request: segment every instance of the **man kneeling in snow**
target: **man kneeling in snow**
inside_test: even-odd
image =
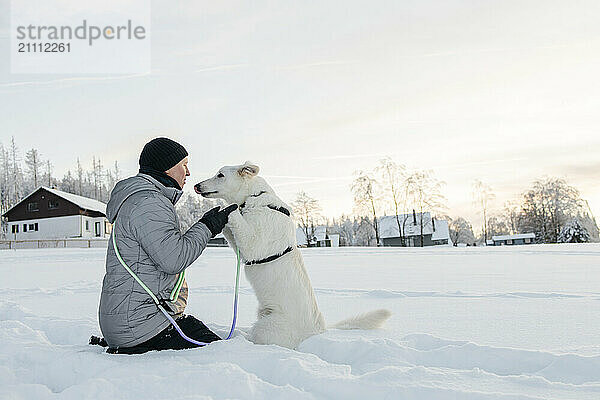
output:
[[[182,189],[189,174],[187,151],[179,144],[167,138],[156,138],[145,145],[140,157],[140,170],[137,175],[118,182],[112,192],[107,207],[107,217],[113,225],[112,234],[115,238],[118,251],[126,264],[154,294],[159,299],[164,299],[167,310],[187,336],[197,341],[210,342],[221,339],[201,322],[192,316],[184,316],[183,312],[187,302],[188,291],[183,271],[200,256],[210,238],[222,231],[227,222],[229,213],[236,209],[236,204],[219,211],[218,207],[208,212],[184,234],[181,233],[174,206],[183,194]],[[120,263],[114,248],[111,236],[107,252],[106,267],[99,307],[99,323],[104,339],[92,337],[90,343],[108,346],[108,353],[138,354],[153,350],[193,348],[199,346],[183,339],[157,307],[150,296]]]

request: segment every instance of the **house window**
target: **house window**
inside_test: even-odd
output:
[[[19,233],[19,225],[17,224],[13,225],[12,226],[12,231],[13,235],[15,233]]]
[[[37,202],[31,202],[27,204],[27,210],[28,212],[32,212],[39,211],[39,207]]]
[[[111,232],[111,224],[107,221],[105,221],[105,234],[110,234]]]
[[[34,226],[35,231],[38,231],[38,223],[35,223]]]
[[[31,231],[37,230],[35,228],[35,224],[29,224],[28,229]]]
[[[512,239],[508,239],[507,242],[508,245],[512,245],[513,244],[513,240]]]
[[[89,222],[87,219],[85,222],[85,227],[86,231],[89,231]]]
[[[59,204],[57,200],[49,200],[48,203],[48,209],[54,209],[58,208]]]
[[[27,224],[23,224],[23,232],[27,232]]]

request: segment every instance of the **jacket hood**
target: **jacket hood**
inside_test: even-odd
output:
[[[184,191],[174,188],[165,186],[149,175],[138,173],[137,175],[120,181],[116,184],[111,193],[109,201],[107,205],[106,215],[111,224],[114,222],[120,209],[125,200],[135,193],[146,191],[152,191],[161,193],[166,197],[175,205],[182,195]]]

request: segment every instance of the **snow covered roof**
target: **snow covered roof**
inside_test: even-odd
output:
[[[522,234],[506,235],[492,236],[492,240],[495,241],[511,240],[520,239],[530,238],[533,239],[535,238],[535,233],[526,233]]]
[[[421,218],[423,218],[423,234],[433,234],[433,227],[431,221],[431,215],[428,211],[424,213],[408,214],[399,214],[398,218],[404,230],[405,236],[413,236],[420,235],[421,222]],[[390,216],[385,216],[378,218],[379,228],[381,238],[391,238],[400,237],[397,220],[395,215]],[[416,218],[416,225],[415,222],[415,216]]]
[[[405,236],[415,236],[420,235],[420,230],[421,218],[423,218],[423,235],[432,234],[431,240],[435,240],[450,239],[448,221],[435,219],[433,223],[430,212],[426,212],[421,215],[421,213],[411,214],[402,214],[398,215],[398,219],[404,228]],[[378,219],[381,238],[395,238],[400,237],[396,215],[385,216]],[[416,216],[416,225],[415,223]]]
[[[42,188],[56,195],[65,199],[86,210],[97,211],[106,214],[106,204],[97,200],[81,196],[51,188],[46,187],[42,185]]]
[[[85,210],[96,211],[100,212],[106,215],[106,204],[97,200],[85,197],[62,191],[57,189],[50,188],[43,186],[41,186],[35,190],[21,200],[4,213],[3,215],[6,215],[20,204],[27,199],[32,195],[41,189],[43,189],[56,195],[80,207]]]
[[[314,236],[316,237],[317,241],[321,241],[326,239],[326,227],[324,226],[317,226],[316,228],[315,226]]]
[[[448,222],[445,220],[437,220],[436,218],[435,223],[435,229],[432,236],[432,240],[450,239]]]
[[[326,227],[324,226],[317,226],[316,228],[315,226],[314,237],[315,235],[317,241],[321,241],[326,240],[327,233],[326,232]],[[297,227],[296,232],[297,245],[306,245],[307,243],[306,236],[304,231],[301,227]]]
[[[71,202],[85,210],[96,211],[106,214],[106,204],[97,200],[77,195],[59,190],[42,186],[42,188],[50,192]]]

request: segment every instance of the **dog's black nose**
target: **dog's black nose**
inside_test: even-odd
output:
[[[201,194],[201,190],[200,183],[199,183],[195,185],[194,188],[194,189],[197,194]]]

